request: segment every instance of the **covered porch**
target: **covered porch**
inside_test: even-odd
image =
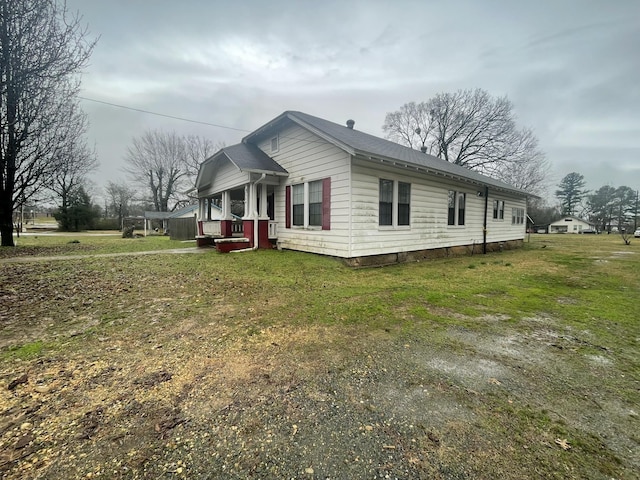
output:
[[[277,223],[274,218],[274,190],[279,182],[277,178],[268,179],[261,176],[261,182],[254,181],[237,188],[230,189],[211,195],[199,198],[198,245],[214,245],[221,251],[228,251],[247,248],[271,248],[277,239]]]
[[[214,244],[221,251],[262,248],[270,248],[277,237],[277,220],[274,216],[275,208],[274,203],[276,189],[279,189],[281,179],[288,177],[288,172],[256,146],[243,143],[222,149],[201,164],[196,183],[199,201],[198,245],[207,245]],[[215,209],[218,216],[213,215]]]

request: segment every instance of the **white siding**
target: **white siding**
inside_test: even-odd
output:
[[[210,172],[212,180],[211,185],[205,190],[200,190],[198,193],[200,197],[207,196],[216,193],[235,188],[249,182],[249,174],[245,172],[240,172],[230,161],[225,161],[218,164],[217,167]]]
[[[485,198],[478,196],[478,191],[483,189],[475,186],[400,168],[389,167],[359,160],[354,160],[352,174],[352,257],[421,250],[462,245],[482,244]],[[379,200],[379,178],[411,183],[411,201],[410,226],[392,228],[378,226]],[[505,202],[505,219],[498,224],[492,224],[492,195],[490,191],[487,236],[487,242],[503,241],[524,238],[525,225],[511,225],[511,207],[525,208],[525,200],[512,197],[501,197]],[[447,197],[449,189],[466,193],[465,226],[447,226]]]
[[[576,234],[580,233],[584,230],[592,228],[592,225],[580,219],[575,217],[567,216],[550,224],[549,229],[549,233],[572,233]]]
[[[271,137],[257,144],[261,149],[289,172],[289,176],[282,180],[281,184],[275,188],[275,203],[274,220],[278,222],[278,242],[284,248],[342,257],[349,257],[349,154],[304,129],[296,125],[288,127],[279,132],[279,149],[276,153],[271,153]],[[324,179],[331,177],[331,219],[330,230],[322,230],[318,227],[304,229],[299,227],[285,228],[285,186]]]
[[[524,239],[526,228],[526,199],[502,193],[493,193],[490,188],[487,217],[487,241],[492,242],[505,241],[517,239]],[[504,200],[504,219],[493,219],[493,206],[494,200]],[[512,208],[520,208],[524,209],[525,216],[523,224],[512,224]]]

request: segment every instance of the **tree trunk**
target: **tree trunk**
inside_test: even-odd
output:
[[[0,226],[1,246],[7,246],[11,247],[15,246],[13,238],[13,232],[14,228],[13,223],[13,208],[7,208],[7,206],[11,204],[11,200],[7,201],[3,198],[0,201]],[[7,196],[5,192],[2,192],[4,198]]]

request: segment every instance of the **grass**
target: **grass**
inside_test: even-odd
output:
[[[3,358],[7,359],[16,358],[14,359],[27,360],[39,356],[42,352],[44,348],[44,343],[40,341],[36,341],[17,346],[12,346],[7,349],[3,354]]]
[[[301,476],[311,463],[322,478],[392,476],[407,478],[638,478],[638,424],[639,339],[640,241],[627,246],[616,236],[535,235],[521,250],[368,269],[350,269],[334,258],[277,250],[223,255],[210,250],[194,255],[163,254],[128,257],[95,257],[44,263],[0,264],[5,281],[0,293],[0,378],[7,382],[27,371],[32,382],[1,398],[6,418],[39,405],[32,447],[21,460],[0,464],[7,479],[38,475],[50,478],[79,478],[99,471],[108,478],[174,475],[179,465],[192,479],[214,472],[218,478],[280,478]],[[83,236],[73,245],[68,237],[24,238],[25,243],[1,255],[46,254],[99,253],[170,249],[186,245],[161,237],[135,239]],[[8,449],[23,431],[1,428],[0,449]],[[149,372],[170,371],[171,380],[148,387]],[[168,411],[187,420],[163,431]],[[51,385],[55,392],[40,398],[32,385]],[[94,425],[86,440],[87,421],[98,410]]]
[[[39,234],[23,235],[15,239],[16,248],[0,248],[0,258],[20,256],[46,256],[96,254],[108,254],[157,250],[186,248],[195,246],[195,242],[172,241],[168,237],[153,235],[128,239],[123,239],[118,232],[105,232],[104,234],[80,233],[67,233],[63,235]]]

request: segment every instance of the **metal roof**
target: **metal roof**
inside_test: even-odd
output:
[[[256,146],[252,144],[242,143],[227,147],[222,148],[220,152],[225,154],[228,159],[241,171],[246,171],[284,175],[289,174],[286,170]]]
[[[385,139],[317,117],[298,111],[286,111],[282,114],[242,139],[243,144],[249,144],[262,138],[270,131],[281,126],[284,121],[289,120],[312,132],[351,154],[374,160],[412,167],[424,172],[465,181],[484,186],[489,186],[521,195],[531,195],[526,192],[509,184],[439,158]]]

